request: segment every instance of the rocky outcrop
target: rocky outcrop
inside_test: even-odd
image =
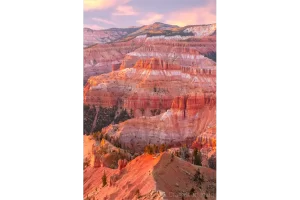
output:
[[[194,148],[198,148],[199,150],[203,148],[211,148],[215,150],[216,146],[216,126],[214,126],[209,128],[208,128],[198,136],[197,137],[195,141],[193,142],[192,147]]]
[[[150,143],[153,144],[160,144],[164,143],[173,145],[182,143],[194,138],[194,139],[201,135],[209,127],[215,125],[216,121],[215,115],[216,110],[215,107],[205,103],[205,95],[202,93],[192,93],[187,95],[176,97],[172,104],[172,108],[157,116],[151,117],[141,117],[128,120],[123,123],[107,129],[105,129],[106,134],[110,135],[110,136],[119,138],[120,142],[127,148],[137,151],[143,150],[144,146]]]
[[[203,37],[213,35],[215,35],[216,29],[216,23],[213,24],[205,25],[187,26],[187,28],[185,28],[183,32],[191,32],[195,35],[193,36],[199,37]]]
[[[120,69],[120,64],[112,64],[112,71],[115,71]]]
[[[84,48],[84,82],[85,84],[89,77],[118,70],[120,64],[120,69],[130,68],[134,66],[137,60],[142,59],[156,57],[160,58],[168,62],[175,63],[182,67],[197,66],[199,65],[204,66],[203,60],[203,56],[206,56],[215,60],[216,44],[216,28],[215,24],[209,25],[179,27],[160,23],[154,23],[153,25],[145,26],[134,30],[121,29],[101,30],[97,31],[89,29],[84,29],[85,43],[94,45]],[[158,36],[149,34],[154,31],[157,31]],[[116,42],[117,38],[122,38],[125,37],[122,41]],[[215,63],[210,64],[206,61],[207,66],[213,66]],[[189,33],[192,35],[186,36],[179,35]]]
[[[132,52],[126,54],[125,58],[123,60],[121,65],[121,69],[133,67],[135,62],[140,59],[150,58],[155,57],[165,60],[167,62],[180,65],[181,67],[200,66],[208,68],[213,67],[215,63],[209,59],[204,59],[204,55],[208,54],[212,52],[216,52],[215,40],[213,41],[207,41],[197,40],[199,41],[186,42],[174,40],[168,41],[162,40],[164,41],[145,42],[145,44],[139,48]]]
[[[138,60],[134,67],[116,71],[98,76],[91,77],[87,83],[84,90],[84,104],[95,105],[103,107],[107,107],[118,106],[126,109],[130,112],[134,112],[134,116],[151,116],[154,109],[160,110],[161,113],[171,108],[172,102],[175,97],[190,93],[215,92],[215,77],[212,73],[208,75],[201,73],[204,69],[203,66],[184,68],[176,64],[157,58],[151,58]],[[193,100],[189,99],[188,104],[192,105]]]
[[[103,30],[95,30],[88,28],[84,28],[84,47],[85,47],[100,43],[106,43],[114,41],[123,37],[137,30],[139,29],[137,28],[132,28],[122,29],[118,28]]]
[[[134,68],[139,69],[159,70],[181,70],[181,67],[179,65],[167,62],[164,61],[164,60],[157,58],[152,58],[150,59],[142,59],[136,62]]]
[[[119,161],[118,159],[118,169],[121,170],[126,167],[127,163],[127,161],[125,158],[124,160],[120,159]]]
[[[115,70],[118,70],[121,63],[126,54],[133,51],[138,48],[142,46],[142,41],[132,41],[130,42],[117,43],[105,44],[97,44],[87,48],[84,48],[84,82],[86,82],[87,81],[89,77],[94,76],[105,73],[108,73]]]
[[[136,200],[140,199],[147,200],[179,199],[191,197],[192,199],[204,199],[205,192],[211,187],[216,187],[216,172],[215,170],[204,167],[195,166],[188,162],[175,156],[171,163],[171,154],[165,152],[157,156],[155,156],[144,154],[137,157],[126,165],[121,172],[117,169],[110,169],[105,167],[97,168],[87,168],[84,173],[84,198],[107,199],[125,199]],[[198,190],[192,197],[189,194],[192,187],[196,189],[200,186],[193,180],[196,170],[200,170],[201,175],[203,175],[204,180],[201,185],[202,191]],[[102,176],[106,173],[108,185],[102,188]],[[212,194],[208,195],[206,199],[211,200],[216,198],[215,190]]]

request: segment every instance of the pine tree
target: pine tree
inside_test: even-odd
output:
[[[105,171],[104,172],[104,173],[102,177],[102,186],[103,188],[106,184],[107,186],[107,177]]]
[[[200,151],[198,151],[197,155],[196,153],[194,164],[197,165],[202,166],[202,156]]]
[[[159,152],[160,150],[160,153],[164,152],[166,148],[165,145],[166,144],[161,144],[160,147]]]

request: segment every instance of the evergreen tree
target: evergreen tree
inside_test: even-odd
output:
[[[202,166],[202,156],[200,151],[198,152],[197,152],[196,156],[194,153],[194,164],[197,165]]]
[[[166,149],[166,148],[165,144],[161,144],[159,149],[160,153],[164,152]]]
[[[104,172],[104,173],[102,177],[102,186],[103,188],[106,184],[107,186],[107,177],[105,171]]]

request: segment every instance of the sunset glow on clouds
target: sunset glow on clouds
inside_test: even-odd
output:
[[[181,26],[191,25],[204,24],[208,24],[216,21],[216,17],[215,13],[216,7],[215,3],[211,3],[205,7],[194,8],[192,9],[174,12],[169,14],[168,18],[165,23]]]
[[[136,15],[139,13],[135,11],[132,6],[125,6],[121,5],[122,6],[118,6],[116,9],[116,12],[112,13],[112,15]]]
[[[86,24],[85,23],[84,28],[89,28],[95,30],[105,29],[106,28],[93,24]]]
[[[84,9],[85,11],[92,10],[101,10],[105,9],[118,5],[127,3],[131,0],[84,0]]]
[[[210,24],[216,22],[216,0],[84,0],[84,26],[90,28],[95,27],[95,29],[105,29],[114,27],[123,28],[133,26],[149,25],[155,22],[159,22],[181,26],[189,25]]]
[[[117,24],[111,21],[100,18],[92,18],[92,20],[99,22],[105,23],[106,24],[115,25]]]
[[[159,22],[163,17],[163,15],[162,14],[154,13],[147,13],[143,19],[139,20],[136,21],[141,25],[146,25],[151,24],[155,22]]]

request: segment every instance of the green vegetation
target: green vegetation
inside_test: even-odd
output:
[[[101,131],[97,131],[97,132],[92,133],[93,139],[97,141],[101,141],[102,139],[103,137],[104,139],[103,133]]]
[[[150,155],[154,153],[154,150],[152,145],[146,145],[144,149],[144,152],[150,154]]]
[[[161,153],[165,151],[166,149],[166,145],[165,144],[161,144],[159,148],[159,152]]]
[[[119,123],[127,120],[131,118],[125,109],[124,110],[123,109],[119,115],[118,115],[114,121],[114,123],[118,124]]]
[[[188,147],[187,149],[186,145],[182,145],[184,146],[180,147],[179,152],[180,157],[185,160],[186,160],[190,157]]]
[[[140,110],[143,116],[144,116],[145,109],[144,108],[140,108]]]
[[[108,126],[113,120],[114,119],[117,108],[118,107],[109,108],[105,108],[99,107],[99,110],[98,115],[96,120],[96,124],[94,130],[93,129],[94,132],[101,131],[102,128]],[[90,134],[92,131],[92,127],[97,113],[96,108],[94,105],[90,106],[91,105],[84,105],[84,133],[86,134]]]
[[[199,152],[197,148],[195,148],[193,152],[193,156],[194,164],[197,165],[202,166],[202,156],[200,150]]]
[[[109,141],[116,147],[121,148],[121,144],[119,140],[120,139],[114,139]]]
[[[195,193],[195,189],[193,188],[192,187],[189,193],[189,195],[193,195]]]
[[[211,156],[208,160],[208,166],[211,168],[216,170],[216,156]]]
[[[90,166],[90,158],[86,157],[84,160],[84,164],[83,165],[84,169],[89,166]]]
[[[96,114],[96,110],[95,106],[84,105],[84,133],[90,133],[91,131],[93,122]]]
[[[215,184],[212,184],[208,185],[206,190],[206,194],[209,194],[211,196],[215,196],[216,194],[216,185]]]
[[[115,105],[113,108],[107,108],[99,107],[99,110],[98,115],[96,121],[96,125],[94,129],[94,131],[100,131],[105,127],[112,123],[114,119],[116,114],[117,108]]]
[[[175,35],[184,36],[193,36],[195,35],[191,32],[185,32],[182,30],[173,31],[171,30],[163,30],[158,31],[150,31],[146,33],[147,35],[147,37],[158,36],[177,36]]]
[[[193,179],[198,185],[199,186],[201,187],[201,185],[204,181],[204,177],[203,174],[200,173],[200,169],[197,169]]]
[[[107,184],[107,177],[105,171],[104,172],[104,173],[102,177],[102,187],[106,186]]]

